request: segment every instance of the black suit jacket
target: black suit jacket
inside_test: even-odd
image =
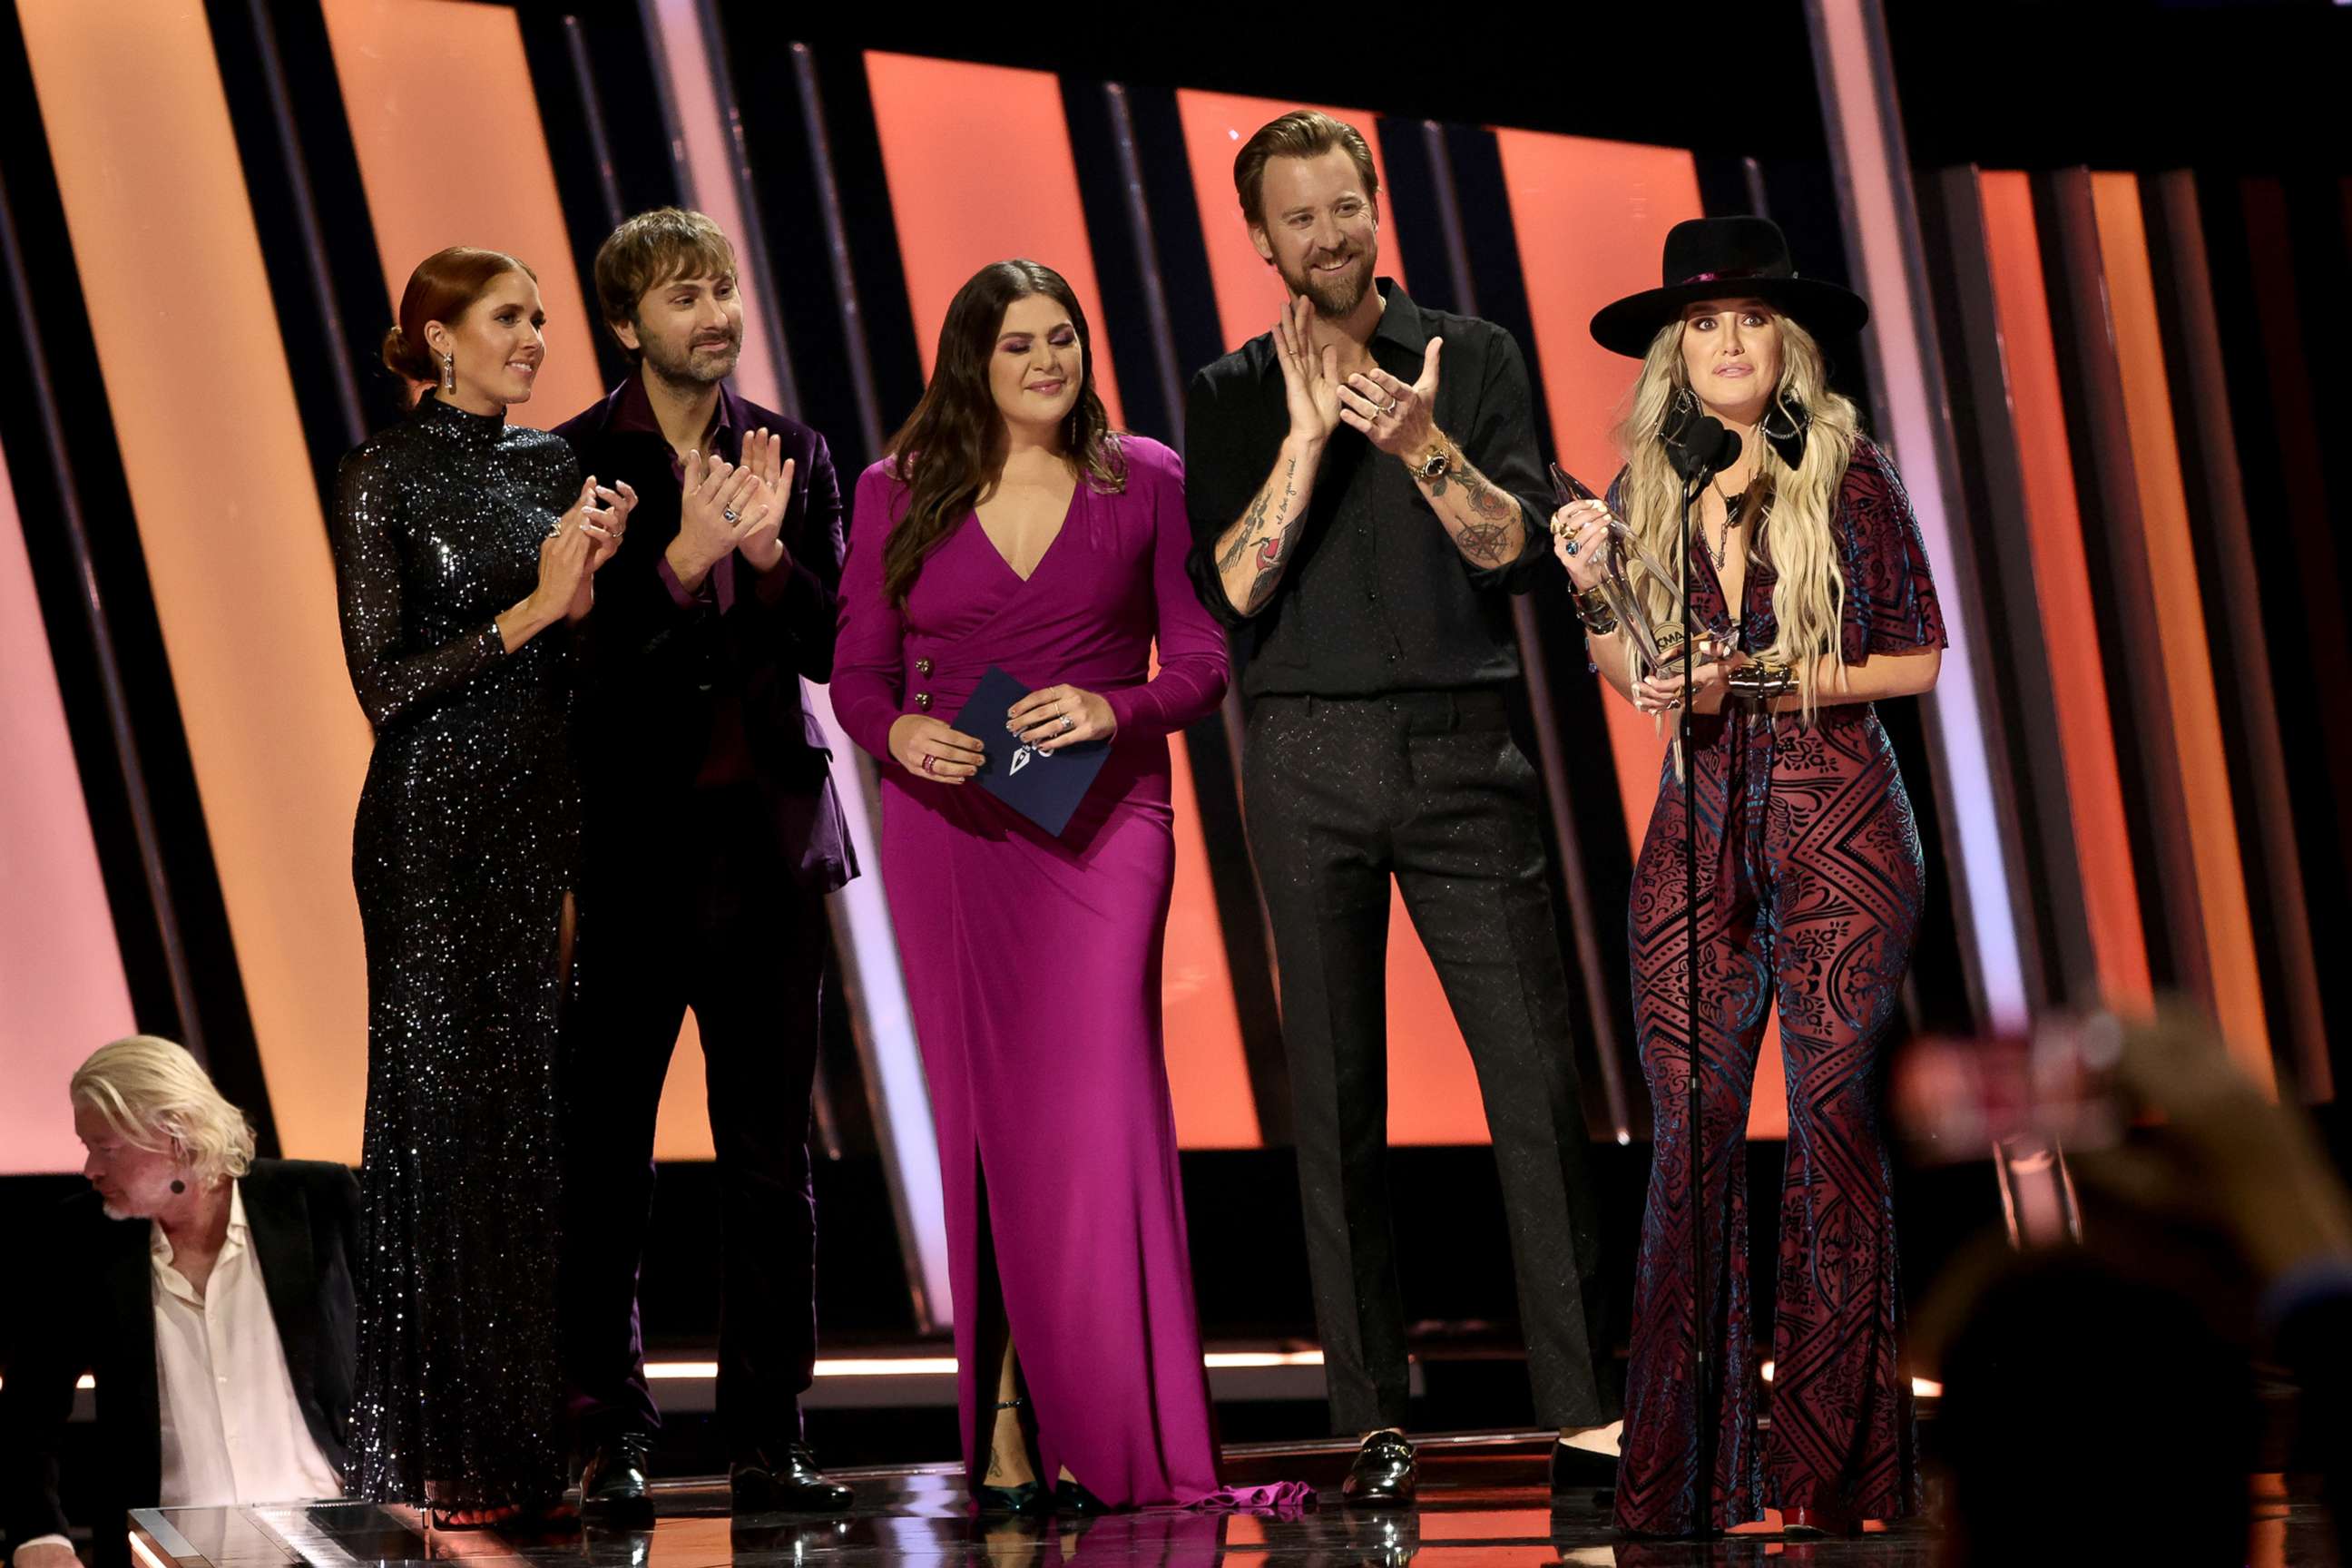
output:
[[[161,1490],[160,1411],[149,1222],[107,1220],[96,1192],[85,1192],[59,1205],[51,1235],[26,1255],[39,1263],[20,1280],[29,1298],[0,1395],[0,1515],[11,1550],[27,1540],[68,1530],[58,1491],[59,1451],[80,1375],[94,1374],[102,1474],[94,1489],[101,1508],[94,1521],[94,1555],[100,1568],[121,1568],[130,1562],[123,1520],[131,1509],[155,1506]],[[353,1270],[360,1255],[360,1190],[350,1169],[316,1162],[258,1160],[241,1181],[246,1219],[299,1407],[313,1439],[338,1470],[345,1469],[356,1354]]]
[[[830,777],[830,749],[821,724],[803,700],[800,681],[828,682],[832,673],[845,538],[839,487],[826,444],[814,429],[746,401],[722,384],[721,431],[712,446],[730,462],[740,458],[741,437],[761,427],[781,436],[793,466],[793,492],[780,533],[792,564],[764,578],[738,554],[731,560],[733,599],[723,610],[713,601],[681,608],[659,568],[680,527],[680,489],[672,471],[672,450],[659,431],[615,426],[634,379],[555,430],[601,483],[627,480],[640,497],[618,554],[597,574],[595,607],[587,623],[588,673],[575,726],[584,795],[590,868],[615,853],[636,856],[676,837],[670,816],[687,801],[704,762],[717,700],[730,694],[740,703],[752,770],[774,827],[777,850],[803,887],[830,892],[857,872]]]

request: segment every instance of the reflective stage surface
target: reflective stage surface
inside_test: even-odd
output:
[[[1039,1524],[970,1518],[961,1477],[942,1469],[834,1472],[858,1488],[858,1508],[845,1519],[754,1514],[730,1519],[723,1481],[661,1482],[657,1528],[645,1532],[590,1531],[528,1536],[477,1531],[426,1531],[415,1510],[352,1503],[275,1508],[142,1510],[132,1517],[142,1568],[347,1568],[462,1558],[482,1568],[858,1568],[885,1563],[973,1563],[997,1568],[1054,1568],[1066,1563],[1204,1568],[1219,1563],[1270,1568],[1362,1564],[1447,1568],[1463,1566],[1775,1564],[1928,1566],[1936,1562],[1939,1537],[1924,1522],[1844,1541],[1740,1534],[1711,1542],[1629,1542],[1612,1530],[1596,1494],[1581,1493],[1556,1513],[1546,1498],[1540,1438],[1426,1440],[1418,1510],[1382,1515],[1337,1506],[1349,1449],[1250,1447],[1229,1453],[1228,1478],[1237,1483],[1300,1478],[1323,1489],[1332,1504],[1284,1518],[1159,1510]],[[2252,1563],[2294,1568],[2336,1563],[2326,1518],[2315,1503],[2290,1502],[2260,1487]]]

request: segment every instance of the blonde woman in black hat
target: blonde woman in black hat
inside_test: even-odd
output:
[[[1815,332],[1851,332],[1868,318],[1864,301],[1840,287],[1795,276],[1780,229],[1757,217],[1679,224],[1666,240],[1664,286],[1613,303],[1591,321],[1597,342],[1643,363],[1619,441],[1626,461],[1605,503],[1578,502],[1555,513],[1556,552],[1575,583],[1593,660],[1620,695],[1663,723],[1678,720],[1682,673],[1644,669],[1597,594],[1606,521],[1612,510],[1671,573],[1681,573],[1682,453],[1698,446],[1708,417],[1739,437],[1738,455],[1706,484],[1696,510],[1688,634],[1697,640],[1692,757],[1668,759],[1635,876],[1630,921],[1639,1047],[1657,1130],[1638,1269],[1617,1521],[1630,1531],[1674,1536],[1759,1521],[1774,1509],[1790,1532],[1847,1531],[1918,1509],[1910,1385],[1899,1354],[1900,1307],[1888,1155],[1877,1110],[1881,1058],[1919,921],[1925,879],[1917,831],[1894,755],[1871,704],[1933,688],[1946,637],[1919,532],[1888,458],[1859,431],[1855,405],[1828,387]],[[1767,1012],[1777,1005],[1790,1093],[1776,1321],[1767,1350],[1749,1312],[1744,1129]],[[1692,1277],[1686,1100],[1686,791],[1696,795],[1704,1221],[1709,1262],[1703,1293]],[[1716,1364],[1708,1409],[1699,1409],[1689,1375],[1693,1302],[1704,1297]],[[1771,1429],[1759,1436],[1759,1365],[1776,1362]],[[1639,581],[1654,625],[1674,619],[1667,584]],[[1700,1422],[1715,1424],[1712,1483],[1700,1491]]]

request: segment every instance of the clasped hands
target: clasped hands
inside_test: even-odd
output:
[[[1007,714],[1007,729],[1024,743],[1047,753],[1087,741],[1108,741],[1115,735],[1118,722],[1107,700],[1100,694],[1066,684],[1034,689],[1012,706]],[[887,742],[892,757],[909,771],[943,783],[960,784],[977,774],[986,757],[982,742],[939,720],[910,713],[893,721]]]
[[[541,624],[583,618],[593,605],[593,576],[616,553],[625,533],[627,518],[638,498],[625,480],[605,487],[588,475],[575,501],[559,519],[541,543],[539,577],[532,597],[540,602],[534,616]]]
[[[1442,337],[1429,340],[1419,378],[1410,385],[1375,365],[1342,378],[1338,373],[1338,346],[1315,347],[1312,331],[1314,307],[1305,297],[1294,296],[1276,322],[1276,349],[1285,382],[1292,433],[1321,442],[1341,422],[1362,434],[1380,450],[1413,463],[1446,441],[1434,424],[1433,411],[1438,388]]]
[[[667,553],[672,571],[689,590],[697,587],[719,562],[739,550],[756,571],[768,574],[787,558],[780,531],[792,491],[795,462],[782,457],[782,437],[761,428],[745,437],[739,464],[697,449],[688,451],[684,463],[679,531]]]

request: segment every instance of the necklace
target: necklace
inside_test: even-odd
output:
[[[1703,526],[1700,531],[1702,544],[1718,573],[1724,568],[1727,558],[1729,535],[1735,522],[1745,490],[1737,496],[1724,492],[1718,479],[1714,487],[1725,506],[1725,517],[1718,541],[1711,545],[1707,542]]]

